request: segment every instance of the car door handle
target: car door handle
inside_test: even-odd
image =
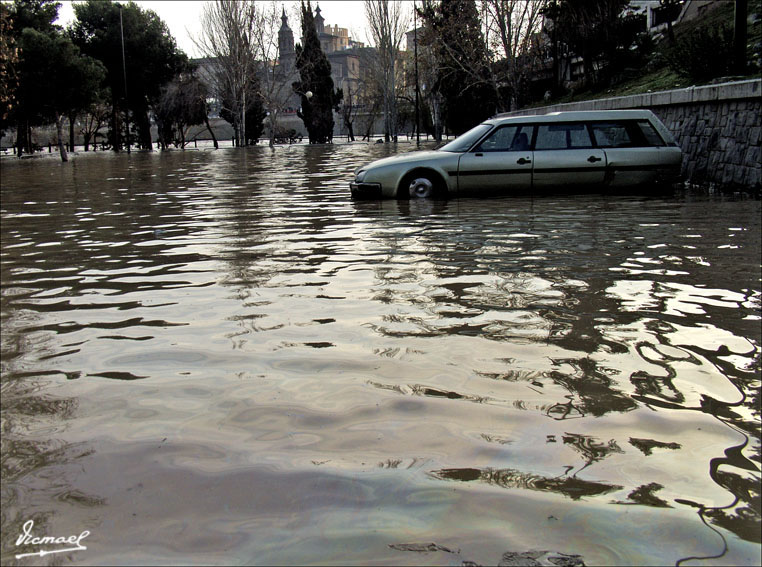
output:
[[[524,165],[532,162],[528,159],[521,157],[523,158],[519,158],[516,163],[520,165]]]
[[[477,157],[481,157],[484,155],[481,153],[475,153],[475,156]]]
[[[600,161],[602,161],[602,158],[594,156],[590,156],[587,160],[588,162],[593,163]]]

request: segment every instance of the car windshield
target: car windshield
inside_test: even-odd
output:
[[[440,148],[439,151],[454,152],[460,153],[466,151],[485,134],[494,126],[490,124],[484,123],[476,126]]]

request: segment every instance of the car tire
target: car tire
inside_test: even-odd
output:
[[[408,176],[402,184],[400,189],[403,198],[418,199],[425,199],[438,198],[441,193],[438,181],[434,176],[428,173],[417,173]]]

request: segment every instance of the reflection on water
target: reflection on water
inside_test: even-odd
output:
[[[440,202],[351,202],[347,185],[354,168],[394,148],[360,145],[80,156],[68,164],[42,159],[2,163],[2,564],[40,548],[14,545],[25,521],[32,519],[40,536],[91,533],[84,551],[36,559],[40,563],[295,563],[488,564],[550,553],[587,564],[756,564],[760,549],[760,201],[690,193],[645,197],[621,195],[545,196]]]

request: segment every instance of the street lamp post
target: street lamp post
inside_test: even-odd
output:
[[[415,0],[413,1],[414,24],[414,57],[415,79],[415,111],[416,133],[416,141],[417,145],[420,145],[420,132],[419,109],[419,99],[420,95],[419,88],[418,61],[417,36],[417,10]]]
[[[128,155],[130,152],[130,144],[129,107],[127,85],[126,65],[124,39],[122,13],[122,8],[120,5],[120,24],[121,42],[122,52],[123,74],[125,97],[125,115],[126,127],[127,149]]]
[[[298,91],[294,90],[295,93],[303,96],[309,101],[313,96],[313,92],[309,90],[305,92]],[[301,110],[301,105],[300,107],[300,112]]]

